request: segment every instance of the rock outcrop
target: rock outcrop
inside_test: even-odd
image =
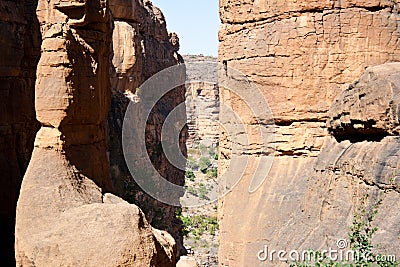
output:
[[[176,240],[179,254],[184,252],[181,230],[181,222],[176,219],[176,212],[178,208],[163,203],[151,197],[141,189],[130,172],[124,158],[122,142],[122,131],[124,119],[128,105],[132,105],[132,109],[140,110],[142,104],[139,94],[139,87],[148,79],[160,71],[183,62],[182,58],[177,52],[179,48],[179,39],[176,34],[167,32],[165,19],[161,11],[148,0],[142,1],[137,0],[127,1],[114,0],[109,2],[113,20],[113,32],[112,37],[113,53],[111,71],[111,109],[108,116],[110,172],[114,188],[116,193],[141,208],[152,226],[169,232]],[[160,99],[155,106],[146,123],[146,139],[147,153],[157,171],[167,180],[178,185],[184,185],[184,172],[171,164],[166,157],[161,146],[162,127],[167,117],[177,106],[185,101],[185,94],[186,90],[184,86],[179,86]],[[179,146],[185,155],[186,129],[184,129],[179,140]],[[186,114],[182,113],[180,120],[186,121]],[[144,116],[138,112],[130,116]],[[147,169],[146,165],[137,168]],[[130,152],[139,154],[139,150]],[[152,92],[141,92],[145,95]]]
[[[0,245],[2,249],[0,263],[4,266],[15,266],[14,246],[15,209],[22,179],[28,165],[32,152],[35,135],[39,127],[39,123],[35,120],[34,99],[34,92],[36,69],[40,54],[40,31],[35,12],[35,1],[9,1],[1,0],[0,5],[0,95],[0,177],[1,182],[0,193]]]
[[[37,70],[36,91],[36,114],[41,126],[36,138],[32,157],[22,183],[21,193],[18,201],[16,223],[16,258],[18,266],[175,266],[175,241],[168,233],[151,228],[140,209],[109,193],[113,191],[109,171],[109,164],[107,156],[106,123],[111,97],[109,72],[111,35],[110,13],[107,1],[99,0],[76,1],[40,0],[37,11],[42,33],[42,53]]]
[[[270,172],[262,186],[255,192],[247,194],[252,175],[247,173],[230,193],[220,201],[221,241],[219,260],[221,266],[260,265],[257,254],[267,244],[270,250],[314,249],[335,247],[336,240],[347,237],[347,230],[362,196],[368,195],[371,202],[383,191],[384,197],[377,220],[380,231],[376,243],[382,242],[389,251],[398,252],[398,227],[390,228],[400,219],[392,211],[398,208],[399,193],[396,185],[391,185],[390,170],[394,171],[399,161],[392,147],[396,147],[397,140],[396,105],[390,89],[398,86],[390,77],[393,73],[388,65],[367,72],[356,85],[352,86],[338,98],[342,91],[359,78],[367,67],[400,60],[399,39],[399,18],[397,1],[299,1],[281,2],[265,0],[259,1],[236,1],[224,0],[219,3],[222,23],[220,34],[219,60],[225,67],[237,69],[249,77],[268,101],[276,124],[274,144],[276,148],[275,157]],[[234,92],[221,88],[221,102],[227,104],[240,115],[246,128],[257,127],[246,104]],[[220,174],[228,166],[231,155],[230,139],[226,129],[221,128],[220,147]],[[250,148],[243,147],[238,153],[263,157]],[[221,113],[220,120],[223,125],[229,122],[229,116]],[[229,78],[229,72],[222,70],[219,78]],[[266,118],[258,118],[262,127]],[[327,125],[328,114],[334,114]],[[383,221],[384,216],[392,219]],[[383,91],[377,93],[377,86]]]
[[[346,223],[351,223],[352,212],[356,212],[364,195],[368,196],[367,211],[378,199],[382,199],[375,222],[379,230],[374,238],[375,245],[379,244],[380,253],[398,254],[400,245],[399,237],[400,231],[398,227],[400,220],[399,216],[393,211],[399,208],[400,188],[399,173],[400,157],[399,148],[400,136],[395,130],[399,122],[398,118],[400,74],[400,63],[388,63],[368,68],[362,76],[339,95],[329,111],[327,126],[331,136],[327,137],[323,149],[314,164],[308,183],[308,187],[303,204],[304,211],[309,218],[320,218],[313,222],[315,229],[311,236],[320,236],[325,235],[328,239],[339,238],[338,232],[346,239]]]
[[[361,78],[349,86],[332,105],[329,115],[328,128],[332,134],[339,140],[361,141],[366,140],[380,140],[384,137],[390,135],[399,135],[399,109],[398,105],[400,96],[398,86],[400,84],[398,63],[388,63],[377,67],[368,68]]]

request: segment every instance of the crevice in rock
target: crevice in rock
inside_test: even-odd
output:
[[[310,122],[325,122],[325,120],[316,118],[308,118],[310,119],[293,120],[287,120],[275,119],[275,125],[278,126],[290,126],[294,123],[299,122],[309,123]]]
[[[378,12],[387,8],[389,7],[383,6],[375,6],[367,7],[363,6],[365,7],[358,7],[364,9],[371,12]]]
[[[291,156],[289,157],[301,156],[305,155],[304,153],[295,151],[287,151],[279,150],[278,152],[280,153],[276,156]]]
[[[62,6],[55,5],[55,8],[59,10],[65,14],[71,19],[80,19],[84,17],[85,13],[85,4],[83,3],[78,3],[74,5]]]
[[[135,24],[140,24],[140,21],[136,20],[137,19],[126,18],[122,19],[118,18],[114,18],[112,19],[116,22],[125,22]],[[142,33],[144,33],[144,31],[139,32]]]
[[[269,17],[257,19],[250,19],[242,21],[227,21],[223,20],[223,23],[234,25],[241,25],[255,23],[270,23],[281,20],[293,18],[291,17],[298,17],[302,14],[311,13],[322,13],[332,11],[332,9],[325,9],[313,8],[311,9],[307,9],[289,12],[286,12],[279,14],[274,15]]]

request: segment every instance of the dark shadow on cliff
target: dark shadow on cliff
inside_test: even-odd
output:
[[[186,253],[183,247],[183,236],[181,231],[182,223],[175,215],[178,208],[166,204],[161,202],[144,192],[135,180],[145,176],[149,170],[136,169],[137,178],[132,176],[126,163],[122,143],[122,130],[126,111],[130,103],[130,99],[116,88],[112,88],[111,107],[108,117],[108,148],[110,164],[110,172],[115,194],[129,202],[138,206],[144,213],[149,223],[155,228],[169,232],[175,239],[178,245],[179,253],[181,255]],[[154,167],[163,178],[177,185],[183,186],[184,182],[184,171],[178,169],[171,164],[167,159],[162,148],[161,137],[161,126],[167,117],[175,107],[184,101],[182,89],[178,87],[168,93],[160,99],[153,109],[146,122],[145,136],[147,153]],[[179,136],[181,144],[185,144],[187,137],[187,127],[183,128]],[[111,77],[118,77],[115,68],[111,65]],[[186,155],[186,145],[180,146],[181,153]],[[179,192],[174,198],[178,199],[182,196],[184,192]]]
[[[1,266],[15,266],[14,240],[16,207],[22,180],[31,157],[35,136],[40,127],[36,119],[34,104],[36,68],[40,55],[41,35],[38,21],[36,15],[37,0],[27,0],[16,3],[17,7],[23,9],[23,12],[14,14],[23,14],[23,18],[17,18],[27,22],[21,26],[15,21],[0,21],[0,42],[4,41],[1,53],[0,66],[0,154],[0,180],[1,184],[0,191],[0,232]]]
[[[382,141],[382,139],[389,135],[388,133],[381,129],[371,128],[367,127],[362,129],[356,129],[350,125],[350,126],[344,128],[340,130],[331,130],[329,131],[331,135],[335,137],[336,141],[340,143],[341,142],[347,140],[348,140],[352,143],[365,142],[363,141],[374,142],[378,142]]]
[[[129,202],[136,205],[141,208],[150,224],[154,227],[158,229],[164,230],[172,234],[178,243],[182,242],[182,234],[177,235],[176,229],[181,229],[182,222],[174,216],[177,208],[161,202],[149,195],[137,184],[136,180],[145,177],[148,170],[137,168],[136,170],[137,177],[133,177],[129,170],[125,160],[122,144],[122,130],[125,113],[130,101],[124,94],[114,91],[112,95],[111,104],[111,108],[108,119],[109,142],[108,147],[110,164],[111,168],[110,171],[115,194]],[[158,125],[162,124],[170,112],[174,109],[175,106],[167,103],[174,103],[171,98],[177,91],[173,90],[159,101],[151,113],[146,123],[146,131],[145,133],[147,153],[154,167],[163,178],[177,185],[183,186],[184,182],[184,171],[178,169],[170,164],[164,153],[161,142],[161,133],[154,129]],[[180,134],[180,140],[186,140],[187,136],[187,128],[185,127]],[[173,197],[179,200],[184,192],[182,192]],[[186,154],[186,148],[185,146],[180,149],[185,156]],[[163,192],[161,187],[158,192]],[[182,250],[180,254],[185,253]]]
[[[101,24],[94,23],[75,27],[73,26],[75,33],[68,31],[66,36],[67,42],[66,52],[69,60],[65,67],[68,74],[66,80],[71,100],[66,110],[67,114],[62,121],[59,129],[62,134],[62,138],[64,142],[63,147],[67,159],[76,169],[76,171],[92,180],[102,189],[103,193],[112,192],[111,180],[108,175],[108,161],[106,153],[105,121],[108,110],[110,98],[109,85],[109,80],[107,75],[109,66],[109,53],[108,49],[109,33],[109,29]],[[88,45],[83,44],[73,35],[76,35],[83,39]],[[97,34],[95,38],[91,38],[93,34]]]

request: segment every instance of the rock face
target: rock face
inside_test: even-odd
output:
[[[217,82],[217,77],[210,77],[210,75],[215,75],[214,68],[216,71],[217,62],[217,58],[212,57],[196,56],[192,56],[184,56],[185,64],[196,68],[196,64],[200,68],[204,68],[209,63],[212,65],[210,69],[199,69],[193,70],[193,74],[189,69],[188,74],[188,80],[192,81],[187,85],[186,102],[188,130],[189,135],[187,144],[190,146],[195,142],[206,140],[211,143],[218,144],[219,126],[218,122],[219,118],[219,90]],[[195,72],[198,75],[194,75]]]
[[[400,85],[398,63],[389,63],[375,67],[368,68],[361,78],[349,86],[334,103],[329,111],[330,119],[328,123],[328,128],[332,133],[336,137],[340,140],[368,140],[381,139],[387,135],[399,135],[399,109],[398,104],[400,95],[399,94],[398,83]]]
[[[376,235],[374,242],[380,245],[381,252],[392,253],[398,253],[400,244],[399,238],[400,230],[398,226],[400,222],[400,218],[393,210],[399,208],[400,188],[399,174],[400,155],[398,151],[400,136],[395,130],[399,122],[398,118],[400,74],[400,63],[388,63],[368,68],[360,78],[341,93],[330,109],[327,124],[328,130],[334,138],[327,137],[323,149],[314,164],[304,202],[304,210],[310,218],[319,217],[321,221],[314,222],[317,230],[313,235],[327,234],[331,239],[344,231],[352,211],[357,209],[356,205],[360,200],[360,196],[364,195],[368,196],[369,206],[378,199],[383,199],[375,222],[379,230]],[[314,202],[318,208],[314,211]],[[346,231],[341,235],[346,237]]]
[[[111,99],[109,70],[111,33],[110,28],[110,13],[107,1],[97,0],[78,1],[40,0],[38,5],[37,12],[42,34],[42,53],[37,70],[36,91],[36,112],[41,128],[36,137],[32,158],[24,177],[17,208],[15,249],[17,266],[173,266],[175,262],[175,242],[168,233],[153,229],[146,220],[144,215],[138,208],[109,193],[112,192],[112,182],[109,175],[109,164],[107,156],[106,121]]]
[[[176,240],[179,254],[184,252],[180,221],[176,219],[177,208],[163,203],[149,196],[139,187],[130,173],[123,154],[122,139],[122,128],[125,115],[129,102],[132,106],[132,110],[140,110],[142,103],[138,94],[139,88],[144,82],[155,74],[164,69],[183,62],[182,58],[177,52],[179,48],[179,39],[176,34],[167,32],[165,19],[161,11],[148,0],[142,1],[135,0],[129,1],[122,1],[114,0],[109,2],[113,20],[113,32],[112,36],[113,52],[111,71],[111,87],[112,91],[111,104],[111,109],[108,116],[110,171],[113,184],[116,193],[142,209],[152,226],[169,232]],[[169,113],[185,100],[185,94],[186,90],[184,86],[180,86],[171,91],[156,104],[146,123],[146,139],[147,153],[157,171],[167,180],[175,184],[184,185],[184,171],[178,169],[169,162],[161,148],[161,142],[162,126]],[[184,129],[179,140],[179,145],[183,153],[186,154],[186,129]],[[180,120],[186,121],[186,114],[182,113]],[[137,167],[146,169],[145,165]],[[138,111],[136,116],[142,116]]]
[[[223,23],[220,33],[221,45],[219,51],[220,62],[226,61],[228,65],[244,71],[265,93],[273,110],[277,123],[296,120],[323,120],[334,98],[342,91],[341,85],[354,81],[361,74],[365,67],[385,62],[398,60],[398,48],[396,44],[397,26],[397,5],[392,1],[344,1],[340,7],[338,1],[297,1],[277,3],[271,0],[233,2],[225,0],[220,3],[221,16]]]
[[[273,164],[265,183],[255,192],[247,194],[252,175],[246,174],[234,189],[220,201],[221,241],[219,260],[221,266],[260,265],[257,254],[267,244],[270,250],[312,249],[335,247],[336,240],[347,237],[347,230],[361,198],[366,194],[371,204],[381,192],[385,192],[376,223],[380,231],[375,241],[394,253],[398,252],[399,241],[394,239],[399,236],[398,228],[389,228],[400,220],[392,211],[394,207],[398,207],[399,194],[395,169],[399,161],[395,149],[397,142],[397,107],[394,87],[398,87],[397,78],[393,78],[395,67],[390,65],[368,70],[356,84],[348,86],[361,76],[366,67],[400,60],[400,51],[396,44],[399,39],[398,5],[396,1],[300,1],[280,2],[267,0],[257,1],[235,1],[225,0],[220,2],[220,11],[223,24],[220,31],[219,61],[226,66],[240,71],[252,80],[269,102],[276,125],[275,140],[276,150]],[[254,125],[249,111],[238,96],[223,88],[221,92],[221,102],[225,103],[241,116],[244,126],[250,128]],[[227,131],[222,127],[220,141],[220,174],[224,171],[232,156]],[[238,153],[258,155],[249,148],[243,148]],[[221,124],[229,124],[229,117],[220,113]],[[229,72],[221,71],[220,78],[229,77]],[[257,118],[262,122],[265,118]],[[386,217],[392,220],[382,220]]]
[[[0,175],[1,184],[0,193],[0,246],[2,250],[0,262],[5,266],[15,266],[15,260],[13,248],[14,240],[15,210],[19,193],[21,182],[31,156],[35,135],[39,127],[38,123],[35,118],[34,101],[34,91],[36,68],[40,53],[40,44],[41,40],[39,26],[35,13],[35,1],[0,1],[0,42],[1,46],[0,57]]]

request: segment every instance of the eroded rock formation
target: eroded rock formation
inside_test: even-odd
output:
[[[399,135],[399,107],[397,106],[399,102],[399,91],[398,86],[399,82],[398,63],[388,64],[373,68],[368,68],[361,78],[349,86],[332,105],[329,115],[328,128],[337,139],[342,140],[360,141],[367,140],[371,141],[380,140],[384,137],[390,135]]]
[[[36,67],[40,54],[40,44],[41,40],[39,26],[35,12],[36,5],[34,1],[3,1],[0,4],[0,131],[0,178],[1,182],[0,193],[0,246],[2,250],[0,262],[5,266],[15,265],[13,246],[14,242],[15,209],[19,193],[21,182],[31,156],[35,135],[39,125],[35,118],[34,101],[34,91]]]
[[[255,1],[236,1],[224,0],[220,2],[221,21],[219,61],[227,67],[237,69],[250,78],[263,94],[271,108],[276,125],[275,142],[276,148],[275,157],[271,170],[261,188],[249,195],[248,191],[252,175],[247,173],[238,184],[220,203],[221,241],[219,261],[222,266],[260,265],[257,254],[266,244],[270,249],[313,249],[334,247],[338,239],[345,238],[354,213],[362,197],[367,194],[371,202],[383,191],[384,197],[377,220],[380,233],[375,241],[394,253],[398,252],[399,229],[392,226],[400,220],[392,211],[398,208],[398,185],[392,185],[388,180],[390,170],[394,171],[399,161],[392,147],[396,147],[397,137],[389,137],[377,142],[387,135],[397,136],[397,108],[390,89],[399,86],[390,78],[393,74],[392,67],[386,65],[378,69],[369,70],[358,82],[343,93],[331,110],[333,116],[327,129],[328,112],[336,97],[353,82],[358,79],[367,67],[400,60],[399,39],[399,18],[397,1]],[[249,110],[240,98],[228,90],[221,89],[221,101],[232,107],[242,117],[244,126],[250,129],[257,126]],[[220,158],[221,174],[232,157],[227,131],[221,128]],[[259,157],[251,148],[241,148],[239,154],[249,153]],[[222,124],[229,123],[229,117],[219,114]],[[229,72],[221,71],[219,76],[223,79],[229,77]],[[261,125],[266,118],[258,118]],[[359,138],[360,132],[365,138]]]
[[[393,211],[399,208],[400,176],[399,167],[400,161],[399,144],[400,138],[396,129],[399,123],[398,119],[400,74],[400,63],[387,63],[368,68],[361,77],[340,94],[330,109],[327,124],[328,129],[331,134],[325,141],[324,147],[315,162],[309,177],[308,186],[303,204],[304,211],[309,218],[319,218],[313,222],[315,229],[311,236],[317,237],[325,235],[328,239],[339,238],[339,234],[347,238],[346,225],[351,223],[352,212],[356,212],[363,197],[368,195],[367,210],[379,199],[383,199],[375,223],[379,230],[374,238],[374,244],[379,246],[380,252],[397,255],[399,251],[400,217]]]
[[[137,205],[142,209],[151,225],[160,229],[165,230],[172,234],[177,242],[178,253],[184,252],[181,230],[181,222],[176,219],[177,208],[163,203],[151,197],[140,188],[126,165],[122,145],[122,128],[126,111],[129,103],[133,105],[132,109],[140,110],[142,104],[139,94],[139,87],[148,79],[160,71],[172,66],[184,62],[177,52],[179,48],[179,39],[176,34],[167,32],[165,19],[161,11],[148,0],[142,1],[137,0],[127,1],[114,0],[109,2],[113,20],[113,32],[112,36],[113,54],[111,70],[111,87],[112,91],[111,108],[108,118],[109,136],[110,170],[114,188],[117,194]],[[167,180],[178,185],[184,185],[184,172],[171,164],[166,157],[161,146],[162,127],[167,117],[177,106],[185,101],[185,94],[186,90],[184,86],[180,86],[169,92],[156,104],[146,123],[146,141],[147,153],[158,172]],[[186,129],[184,129],[179,140],[180,149],[185,153]],[[186,115],[183,111],[179,120],[186,121]],[[139,166],[137,167],[146,170],[149,166]],[[139,111],[134,116],[143,116]],[[145,95],[152,92],[141,92]],[[139,150],[132,153],[139,154]]]
[[[111,97],[109,72],[111,35],[110,13],[107,1],[99,0],[73,1],[44,0],[39,2],[37,11],[42,33],[42,53],[37,70],[36,91],[36,112],[41,128],[36,137],[33,154],[23,181],[17,208],[16,229],[16,259],[19,266],[173,266],[175,262],[175,242],[169,234],[152,228],[139,208],[109,193],[112,192],[112,181],[109,174],[109,164],[107,156],[106,123]]]

